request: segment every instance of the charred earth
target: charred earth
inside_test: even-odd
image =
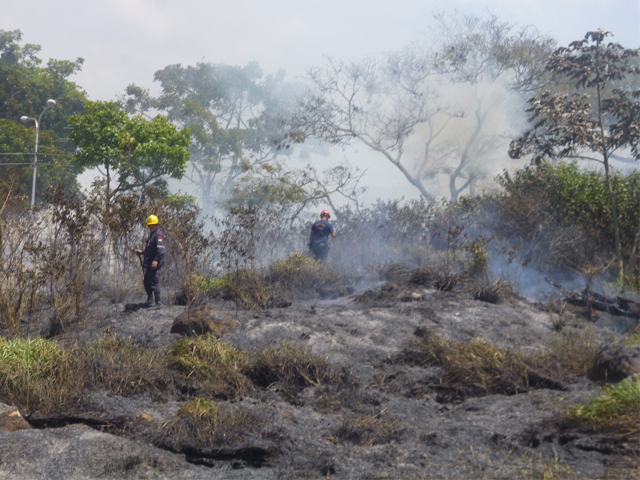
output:
[[[239,478],[409,478],[621,478],[634,478],[638,467],[638,423],[593,425],[578,421],[567,412],[597,395],[602,386],[586,378],[601,345],[619,345],[624,336],[574,311],[562,311],[512,295],[498,302],[479,301],[471,292],[436,288],[420,279],[420,273],[410,272],[403,278],[350,294],[344,289],[324,299],[294,299],[288,308],[238,309],[233,301],[209,297],[206,308],[192,309],[200,329],[189,336],[171,332],[176,316],[185,319],[185,305],[150,311],[97,300],[82,320],[59,331],[46,342],[56,346],[48,376],[3,388],[15,397],[2,399],[19,407],[27,424],[0,433],[0,478]],[[203,328],[205,319],[211,325],[223,318],[225,329]]]

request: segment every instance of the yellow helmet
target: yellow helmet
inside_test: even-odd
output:
[[[155,225],[159,223],[158,217],[154,215],[150,215],[147,219],[146,224],[149,225]]]

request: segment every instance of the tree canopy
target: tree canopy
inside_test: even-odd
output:
[[[114,102],[104,102],[98,101],[85,103],[85,114],[72,116],[69,121],[72,128],[69,137],[79,147],[74,159],[76,164],[80,169],[97,168],[104,177],[105,187],[105,201],[109,204],[113,196],[125,191],[142,188],[155,184],[160,186],[164,185],[164,176],[180,179],[184,173],[189,154],[189,147],[191,133],[188,128],[178,128],[165,117],[160,114],[149,121],[140,115],[131,117]]]
[[[36,188],[39,193],[52,185],[62,183],[74,189],[77,171],[70,167],[70,153],[73,149],[73,145],[64,141],[67,136],[67,120],[72,114],[80,112],[86,99],[86,93],[68,78],[81,69],[83,62],[82,57],[73,61],[49,59],[45,67],[38,55],[42,47],[34,44],[22,44],[22,34],[19,30],[9,31],[0,30],[0,163],[5,164],[3,170],[17,176],[15,184],[22,193],[30,194],[33,156],[35,141],[34,122],[22,125],[19,118],[25,115],[37,119],[44,109],[48,99],[54,99],[57,103],[55,108],[47,110],[42,119],[39,138],[39,164],[45,168],[39,168]],[[28,167],[22,167],[10,164],[26,163]]]
[[[622,88],[608,88],[624,79],[640,75],[640,69],[632,62],[640,56],[640,49],[627,49],[616,43],[605,43],[605,39],[612,33],[601,30],[586,33],[584,39],[572,42],[569,46],[557,49],[549,59],[546,70],[570,81],[568,90],[546,90],[528,100],[532,126],[521,136],[511,142],[509,153],[514,159],[529,155],[533,163],[566,158],[597,161],[603,165],[608,186],[616,250],[622,277],[623,259],[616,195],[612,185],[610,160],[615,151],[628,148],[635,159],[640,159],[638,144],[640,137],[640,91],[626,91]]]
[[[271,76],[264,74],[256,62],[252,62],[244,66],[234,66],[205,63],[199,63],[194,66],[170,65],[156,72],[154,78],[161,86],[163,92],[156,98],[150,96],[148,90],[130,84],[124,102],[128,110],[145,113],[153,109],[165,112],[170,120],[190,128],[193,133],[191,148],[191,160],[185,176],[201,190],[203,208],[208,211],[214,194],[231,193],[234,181],[251,167],[270,162],[285,152],[292,141],[296,141],[276,113],[281,105],[284,92],[284,72]]]

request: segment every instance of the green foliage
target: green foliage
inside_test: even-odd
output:
[[[604,167],[611,212],[605,218],[612,223],[614,246],[619,268],[618,277],[624,276],[623,251],[620,221],[625,217],[618,209],[618,201],[611,176],[610,157],[618,149],[630,148],[635,160],[640,159],[638,148],[640,140],[640,101],[634,101],[633,97],[640,99],[640,91],[629,94],[623,90],[615,88],[609,93],[609,85],[627,78],[640,76],[640,69],[632,64],[640,55],[640,49],[626,49],[614,42],[606,44],[604,39],[612,33],[600,29],[594,32],[588,32],[582,41],[574,41],[569,46],[557,49],[549,59],[546,69],[550,72],[574,82],[574,90],[567,93],[545,91],[529,100],[532,125],[522,136],[511,142],[509,153],[513,158],[520,158],[530,154],[534,164],[564,158],[576,158],[593,160],[601,163]]]
[[[518,170],[513,174],[505,173],[496,179],[505,191],[497,197],[500,213],[508,225],[529,241],[535,240],[558,244],[556,238],[569,231],[578,231],[585,238],[579,245],[580,237],[573,234],[574,245],[566,245],[575,251],[587,249],[586,255],[594,256],[595,250],[602,255],[613,255],[615,246],[610,202],[606,177],[603,173],[591,170],[580,169],[576,163],[559,162],[555,165],[547,163]],[[637,226],[640,222],[638,207],[640,203],[640,172],[634,171],[627,174],[615,173],[610,178],[616,196],[620,222],[620,235],[624,255],[629,255],[636,240]]]
[[[22,34],[19,30],[11,31],[0,30],[0,118],[18,122],[21,116],[25,115],[37,118],[43,110],[48,99],[54,99],[57,103],[55,108],[48,111],[43,119],[43,130],[51,130],[57,138],[68,136],[64,128],[70,115],[80,112],[86,99],[86,94],[74,83],[67,79],[81,69],[84,60],[80,58],[72,61],[50,59],[45,67],[41,66],[43,61],[37,56],[41,49],[40,45],[30,44],[20,45]]]
[[[73,127],[68,137],[80,148],[75,157],[75,164],[82,169],[100,167],[105,177],[105,197],[107,203],[120,192],[146,187],[160,181],[164,175],[180,179],[184,173],[189,155],[188,149],[191,133],[188,128],[177,129],[166,117],[159,115],[149,121],[141,116],[130,117],[113,102],[86,102],[84,115],[73,115],[68,122]],[[111,180],[115,180],[115,186],[111,186]]]
[[[80,70],[83,60],[67,61],[50,59],[47,66],[42,67],[42,61],[38,56],[40,45],[29,44],[21,45],[22,34],[19,30],[11,31],[0,30],[0,163],[32,163],[35,144],[35,126],[32,121],[22,126],[19,117],[26,116],[37,119],[44,110],[48,99],[55,99],[57,103],[55,108],[47,110],[42,117],[39,139],[38,171],[36,193],[44,192],[48,187],[63,184],[70,190],[77,188],[75,180],[78,170],[69,167],[72,145],[57,141],[67,136],[65,128],[69,116],[82,110],[86,95],[76,84],[68,80],[69,76]],[[30,195],[33,170],[32,164],[24,167],[14,165],[2,167],[3,175],[14,175],[19,193]],[[2,155],[11,153],[23,155]]]
[[[279,156],[289,152],[290,144],[301,140],[276,113],[282,104],[282,99],[286,94],[284,75],[266,76],[255,61],[244,66],[198,63],[194,66],[170,65],[155,73],[154,79],[161,84],[162,92],[157,98],[151,97],[148,91],[134,85],[129,86],[124,101],[128,111],[145,112],[152,108],[165,112],[170,120],[187,127],[193,132],[190,168],[187,173],[188,179],[198,185],[202,193],[202,206],[207,213],[215,194],[230,191],[234,181],[245,173],[252,166],[267,164]]]
[[[544,160],[572,157],[585,158],[584,148],[596,155],[593,159],[608,165],[608,157],[615,150],[626,147],[634,148],[634,156],[638,159],[637,147],[640,134],[638,127],[638,116],[633,114],[640,106],[639,102],[634,102],[627,93],[619,89],[607,92],[606,87],[613,82],[640,75],[640,69],[632,64],[640,55],[640,49],[627,49],[616,43],[605,43],[605,39],[612,34],[601,29],[594,32],[587,32],[583,40],[572,42],[569,46],[557,49],[549,59],[546,70],[574,82],[573,91],[569,93],[544,92],[528,101],[530,105],[527,111],[532,112],[533,127],[522,136],[512,142],[509,153],[514,159],[532,153],[532,162],[538,163]],[[583,95],[575,91],[588,91]],[[604,122],[606,116],[606,128]]]
[[[53,372],[60,361],[63,353],[61,349],[55,344],[41,338],[30,340],[19,339],[11,340],[0,338],[0,366],[3,371],[3,377],[5,381],[11,381],[15,379],[23,377],[38,378],[45,378]]]
[[[64,350],[54,343],[40,338],[34,340],[22,339],[8,340],[0,337],[0,398],[20,408],[24,414],[28,414],[36,410],[47,413],[78,401],[81,396],[82,386],[82,377],[73,367],[73,357]]]
[[[579,423],[608,427],[618,432],[623,433],[636,431],[640,426],[640,377],[636,375],[627,378],[615,386],[608,386],[604,388],[603,392],[585,404],[574,408],[569,413],[569,418]]]
[[[242,373],[248,363],[248,358],[246,353],[236,349],[208,334],[194,339],[185,337],[177,342],[172,349],[169,366],[180,374],[183,382],[190,384],[192,388],[205,394],[220,398],[234,398],[238,395],[245,395],[253,390],[249,381]]]

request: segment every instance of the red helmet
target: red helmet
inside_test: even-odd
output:
[[[325,215],[329,217],[330,218],[331,216],[329,211],[327,210],[323,210],[320,215],[321,218]]]

